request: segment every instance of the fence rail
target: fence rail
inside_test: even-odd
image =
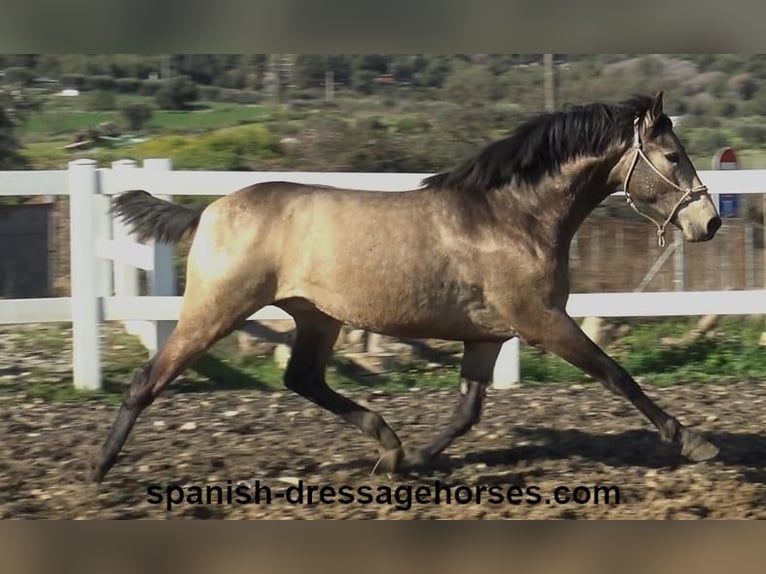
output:
[[[755,315],[766,314],[766,290],[738,290],[730,291],[594,293],[571,294],[566,310],[572,317],[579,318],[594,316],[613,318],[622,317],[724,315]],[[145,296],[125,297],[99,297],[99,317],[101,321],[132,321],[139,320],[176,321],[181,307],[182,296]],[[0,324],[16,324],[50,322],[72,322],[74,318],[70,297],[54,298],[36,298],[13,300],[0,300]],[[266,306],[251,315],[248,320],[262,321],[271,320],[292,320],[291,316],[276,306]]]
[[[92,160],[79,160],[69,163],[69,170],[24,172],[12,171],[0,172],[0,196],[70,195],[71,297],[59,298],[0,300],[0,324],[59,322],[71,322],[73,326],[73,380],[76,388],[97,389],[101,388],[101,368],[99,348],[99,325],[104,321],[123,321],[130,332],[139,335],[150,352],[159,348],[166,338],[179,314],[181,299],[175,292],[173,250],[169,245],[137,243],[119,221],[109,215],[110,196],[131,189],[144,189],[159,196],[194,195],[214,196],[228,194],[253,183],[281,180],[319,184],[362,190],[404,191],[418,187],[426,174],[299,172],[239,172],[173,171],[167,159],[145,160],[142,168],[129,159],[116,162],[109,168],[98,168]],[[577,293],[570,296],[567,309],[572,316],[623,317],[766,314],[766,290],[741,291],[686,291],[651,293]],[[700,177],[715,197],[720,194],[766,194],[766,170],[699,171]],[[495,366],[494,385],[504,387],[520,381],[519,340],[513,339],[505,343]],[[253,314],[248,320],[291,319],[278,307],[268,306]],[[151,294],[138,296],[138,269],[147,270]]]

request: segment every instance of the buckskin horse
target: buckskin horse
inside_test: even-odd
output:
[[[354,425],[379,444],[378,467],[390,473],[425,466],[479,420],[485,395],[502,342],[516,336],[571,363],[632,403],[657,429],[662,439],[678,445],[681,455],[693,461],[711,459],[719,449],[657,405],[622,367],[591,341],[565,311],[569,293],[568,258],[571,240],[587,215],[606,197],[622,188],[631,207],[655,224],[661,246],[669,223],[681,229],[688,242],[712,240],[722,222],[662,107],[662,92],[654,96],[637,95],[617,103],[592,103],[532,117],[505,138],[492,143],[450,171],[427,177],[419,188],[399,193],[351,190],[278,181],[249,186],[197,208],[165,202],[139,189],[116,196],[113,208],[141,238],[174,243],[193,233],[186,273],[186,284],[179,321],[163,348],[138,370],[125,394],[114,425],[92,468],[92,480],[101,481],[114,463],[139,414],[200,355],[264,305],[276,305],[294,317],[296,329],[292,353],[284,374],[285,386]],[[452,339],[464,343],[457,408],[448,425],[424,447],[406,449],[382,416],[333,391],[325,382],[325,369],[343,323],[395,337]]]

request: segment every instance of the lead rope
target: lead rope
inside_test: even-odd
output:
[[[635,151],[630,167],[627,173],[623,187],[627,203],[640,215],[655,224],[657,228],[658,244],[661,248],[666,245],[665,238],[666,227],[674,216],[679,208],[688,197],[693,193],[701,191],[706,191],[708,188],[704,185],[686,189],[682,188],[670,180],[658,170],[645,154],[642,149],[639,133],[639,127],[640,117],[634,118],[634,129],[633,148]],[[640,211],[629,192],[629,183],[633,172],[637,163],[640,156],[658,176],[666,183],[678,190],[684,193],[663,223],[659,224],[653,217]]]

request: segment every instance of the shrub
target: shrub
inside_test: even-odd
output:
[[[140,89],[140,94],[147,96],[155,96],[160,90],[163,86],[164,82],[160,80],[145,80],[141,82]]]
[[[687,146],[691,154],[696,155],[713,155],[720,148],[728,145],[727,137],[718,130],[707,127],[701,127],[689,131],[686,137],[687,141]]]
[[[226,103],[249,104],[255,104],[261,101],[260,95],[256,92],[242,90],[222,89],[219,90],[217,101]]]
[[[106,111],[115,109],[116,105],[116,100],[115,95],[111,92],[100,90],[88,93],[85,100],[85,109],[92,111]]]
[[[119,78],[115,80],[115,87],[118,92],[123,93],[139,93],[141,89],[142,81],[136,78]]]
[[[214,86],[199,86],[199,96],[201,100],[217,101],[219,98],[221,92],[221,88]]]
[[[60,81],[62,85],[66,88],[72,88],[80,90],[84,89],[86,84],[86,76],[82,74],[62,74],[60,77]]]
[[[87,76],[85,82],[85,88],[91,90],[113,90],[115,86],[115,80],[112,76],[97,75],[95,76]]]
[[[727,118],[731,118],[737,116],[739,109],[736,101],[728,100],[721,100],[716,106],[716,110],[720,116]]]
[[[160,157],[169,157],[173,162],[174,167],[181,169],[232,170],[243,170],[250,169],[256,165],[258,160],[271,159],[277,156],[277,138],[265,126],[253,124],[220,130],[206,135],[190,137],[178,136],[161,137],[138,145],[135,150],[141,158]]]
[[[130,130],[137,131],[141,130],[144,126],[151,118],[153,114],[153,108],[146,104],[126,104],[120,110],[123,117],[126,121]]]
[[[17,84],[23,86],[28,86],[33,83],[35,76],[34,72],[28,68],[20,67],[10,67],[5,70],[5,81],[10,84]]]
[[[198,92],[197,85],[188,78],[184,76],[181,76],[165,81],[162,86],[156,94],[155,98],[158,106],[163,109],[178,110],[184,110],[189,108],[189,104],[198,99]]]
[[[744,140],[745,145],[759,147],[763,146],[766,142],[766,125],[762,124],[747,123],[741,125],[736,128],[737,135]]]

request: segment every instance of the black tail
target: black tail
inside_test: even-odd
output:
[[[126,223],[130,226],[132,231],[137,234],[141,241],[152,239],[167,243],[178,243],[186,234],[194,231],[198,225],[200,217],[206,205],[186,206],[172,203],[155,197],[143,190],[132,190],[119,195],[113,200],[112,211]]]

